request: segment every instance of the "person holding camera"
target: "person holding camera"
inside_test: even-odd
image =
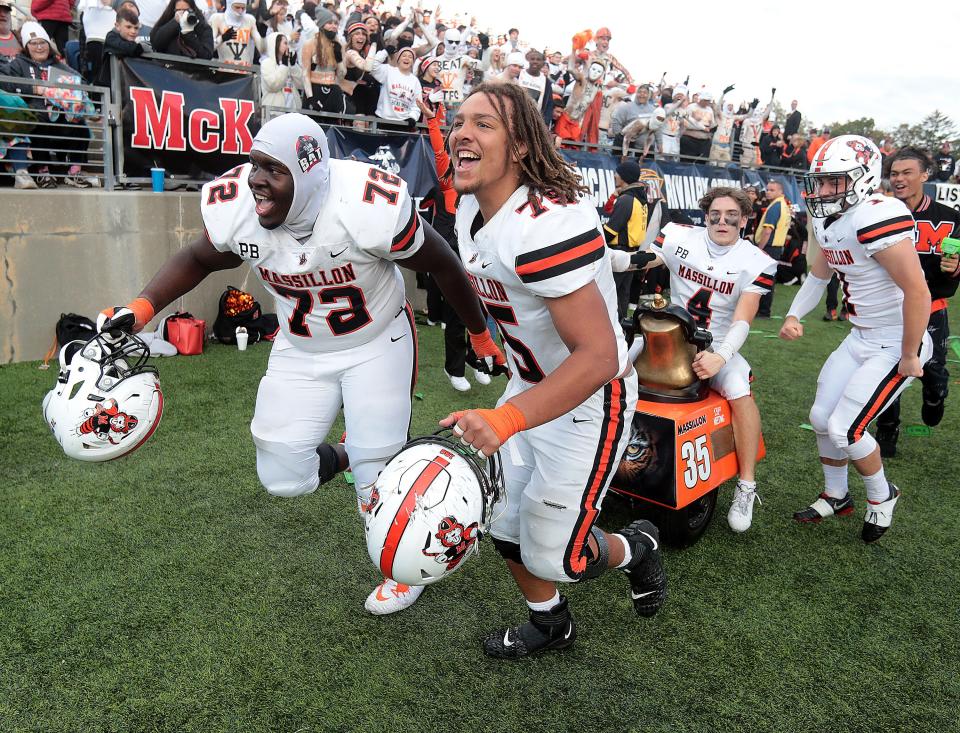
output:
[[[150,37],[151,45],[155,52],[205,60],[211,60],[214,55],[214,45],[212,28],[206,21],[202,12],[193,0],[170,0],[151,32]]]

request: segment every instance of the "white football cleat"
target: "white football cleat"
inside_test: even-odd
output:
[[[752,525],[753,504],[755,500],[762,502],[757,495],[756,490],[745,487],[738,482],[733,500],[728,513],[728,524],[733,531],[739,533],[745,532]]]
[[[475,378],[476,382],[481,385],[489,385],[491,382],[491,376],[483,372],[478,370],[474,370]]]
[[[454,389],[461,392],[469,391],[471,388],[470,382],[463,376],[453,376],[445,372],[445,373]]]
[[[885,501],[877,503],[868,500],[862,530],[862,538],[865,543],[871,543],[877,541],[887,530],[891,526],[893,512],[901,493],[897,487],[891,484],[892,497]]]
[[[386,615],[406,609],[414,603],[422,593],[426,586],[414,586],[398,583],[391,579],[386,579],[370,593],[365,602],[365,609],[375,615]]]

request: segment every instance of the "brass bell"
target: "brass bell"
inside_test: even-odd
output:
[[[684,391],[699,381],[692,368],[692,362],[696,354],[697,347],[689,341],[683,325],[678,319],[670,317],[666,314],[659,315],[654,311],[666,309],[667,303],[663,298],[654,299],[653,309],[640,315],[638,321],[639,330],[644,339],[645,344],[643,350],[637,358],[634,365],[638,374],[639,383],[646,387],[671,393]]]

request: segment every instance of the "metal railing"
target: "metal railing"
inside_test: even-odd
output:
[[[0,176],[13,179],[17,188],[51,188],[65,184],[80,188],[101,187],[113,189],[114,177],[113,147],[109,127],[110,90],[104,87],[81,84],[58,83],[20,77],[0,75],[0,87],[6,95],[19,98],[25,106],[14,103],[12,99],[7,99],[0,106],[0,142],[4,149],[4,156],[0,161],[13,169],[8,172],[6,165],[0,165]]]

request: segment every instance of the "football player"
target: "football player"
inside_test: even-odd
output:
[[[954,295],[960,282],[960,255],[943,255],[941,247],[943,239],[949,237],[960,238],[960,211],[933,200],[923,192],[923,185],[933,167],[933,162],[927,154],[917,148],[905,147],[892,154],[886,161],[888,176],[894,196],[904,202],[911,211],[915,221],[915,244],[932,298],[931,311],[927,329],[933,344],[933,352],[930,360],[926,363],[921,381],[923,386],[922,420],[926,425],[935,426],[942,420],[949,384],[949,373],[946,368],[947,346],[949,334],[947,300]],[[877,420],[877,440],[883,457],[895,456],[899,429],[900,402],[899,397]]]
[[[431,273],[470,331],[474,349],[480,358],[506,363],[489,334],[480,303],[451,247],[420,219],[403,179],[375,167],[354,161],[331,160],[324,130],[306,115],[287,114],[266,122],[254,139],[249,161],[202,187],[201,208],[205,231],[194,243],[169,259],[134,301],[120,311],[109,309],[100,315],[100,330],[109,330],[126,321],[141,329],[158,311],[197,286],[210,272],[237,267],[246,261],[275,301],[281,328],[272,348],[267,371],[260,382],[251,430],[256,447],[258,478],[271,495],[290,497],[310,493],[349,464],[353,471],[359,506],[369,503],[369,494],[386,461],[405,444],[411,413],[410,395],[417,371],[416,331],[398,266]],[[422,590],[386,579],[370,594],[365,607],[377,615],[409,607]],[[346,427],[345,446],[322,444],[342,405]]]
[[[848,492],[848,461],[852,461],[866,486],[867,504],[861,535],[866,543],[877,541],[888,529],[901,491],[886,479],[878,444],[867,430],[868,425],[891,404],[916,377],[920,377],[933,349],[926,327],[930,311],[931,298],[914,244],[914,218],[901,200],[875,193],[881,182],[881,155],[873,142],[861,136],[845,135],[830,139],[817,151],[805,176],[806,204],[813,218],[813,230],[820,247],[813,254],[810,274],[798,291],[779,334],[789,341],[804,335],[799,319],[817,306],[834,270],[838,274],[848,307],[851,332],[826,361],[818,378],[816,397],[810,413],[824,475],[825,489],[813,504],[793,515],[799,522],[818,522],[835,514],[848,515],[855,509]]]
[[[699,351],[693,362],[693,370],[700,379],[707,380],[730,403],[740,475],[728,516],[728,525],[736,532],[744,532],[751,526],[754,502],[757,498],[755,470],[761,435],[760,414],[751,393],[752,372],[748,363],[739,352],[746,340],[763,296],[772,290],[777,262],[740,236],[752,211],[752,202],[740,188],[713,187],[700,199],[699,206],[705,213],[706,228],[667,224],[654,244],[648,268],[663,265],[670,271],[670,301],[687,309],[700,327],[713,334],[713,351]],[[642,340],[638,338],[630,357],[635,358],[642,348]]]
[[[654,616],[667,597],[657,527],[641,519],[615,535],[594,526],[606,491],[628,439],[637,397],[637,383],[617,318],[615,288],[599,219],[573,169],[556,153],[539,111],[521,86],[485,82],[472,91],[457,112],[449,140],[455,187],[462,197],[457,212],[459,251],[472,283],[501,330],[512,376],[496,408],[453,413],[440,422],[485,457],[501,449],[506,497],[494,510],[491,535],[529,606],[530,621],[494,631],[483,642],[486,654],[509,659],[569,647],[577,636],[567,599],[559,594],[556,584],[596,577],[611,567],[621,569],[629,576],[635,612],[642,616]]]

